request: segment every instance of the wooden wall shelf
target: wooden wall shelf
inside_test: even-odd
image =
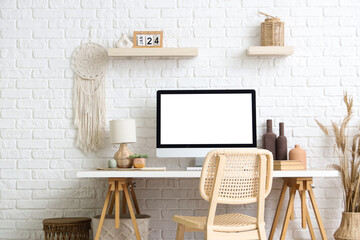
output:
[[[189,57],[198,56],[198,48],[112,48],[108,49],[108,56],[113,57],[141,57],[145,56],[154,57]]]
[[[247,56],[285,56],[292,55],[294,52],[294,47],[292,46],[252,46],[247,49]]]

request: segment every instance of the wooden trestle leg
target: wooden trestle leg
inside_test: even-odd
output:
[[[123,193],[122,204],[122,212],[126,211],[125,207],[127,204],[132,221],[136,238],[137,240],[141,240],[139,230],[137,225],[135,213],[132,204],[131,198],[128,189],[130,186],[131,190],[131,195],[135,205],[136,213],[140,215],[140,212],[133,185],[131,179],[117,178],[110,178],[108,181],[109,185],[103,208],[94,240],[99,240],[100,238],[102,228],[104,223],[106,212],[108,212],[108,214],[112,214],[115,205],[115,228],[120,228],[120,191],[124,192]]]
[[[283,240],[285,239],[286,234],[289,223],[293,216],[294,206],[294,201],[297,190],[300,196],[301,204],[301,210],[302,228],[308,227],[311,239],[315,239],[315,236],[309,213],[308,209],[306,205],[306,192],[308,192],[313,208],[322,238],[323,240],[327,240],[327,238],[323,223],[320,214],[315,198],[312,188],[313,178],[286,178],[283,185],[280,196],[270,233],[269,240],[273,239],[277,224],[280,215],[281,209],[283,203],[287,188],[290,190],[289,201],[283,226],[280,239]]]

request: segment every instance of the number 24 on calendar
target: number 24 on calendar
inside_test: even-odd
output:
[[[163,32],[161,31],[134,31],[134,43],[133,47],[136,48],[148,48],[146,47],[153,48],[161,48],[163,45]]]

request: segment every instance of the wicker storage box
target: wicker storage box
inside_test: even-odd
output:
[[[273,17],[265,19],[265,22],[261,23],[261,45],[264,46],[284,46],[284,22],[280,22],[280,18]]]
[[[54,218],[50,219],[45,219],[43,222],[43,229],[45,233],[45,240],[61,239],[64,240],[89,240],[90,238],[91,222],[91,218]]]
[[[129,215],[121,215],[120,220],[120,228],[116,229],[115,226],[115,220],[114,215],[106,215],[100,237],[101,240],[119,240],[117,239],[126,240],[136,240],[136,238],[133,227],[131,219]],[[142,240],[147,240],[148,238],[150,215],[138,214],[136,216],[139,230],[140,234]],[[98,215],[92,218],[93,236],[97,235],[96,234],[97,228],[99,223],[100,215]]]

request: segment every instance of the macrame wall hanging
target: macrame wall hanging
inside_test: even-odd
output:
[[[108,58],[106,49],[99,45],[98,44],[89,42],[90,43],[83,44],[74,50],[71,65],[74,72],[74,78],[75,82],[74,87],[74,97],[73,101],[74,111],[74,124],[77,129],[78,127],[77,144],[84,152],[96,151],[102,140],[103,129],[106,123],[105,114],[105,71],[107,66]]]

